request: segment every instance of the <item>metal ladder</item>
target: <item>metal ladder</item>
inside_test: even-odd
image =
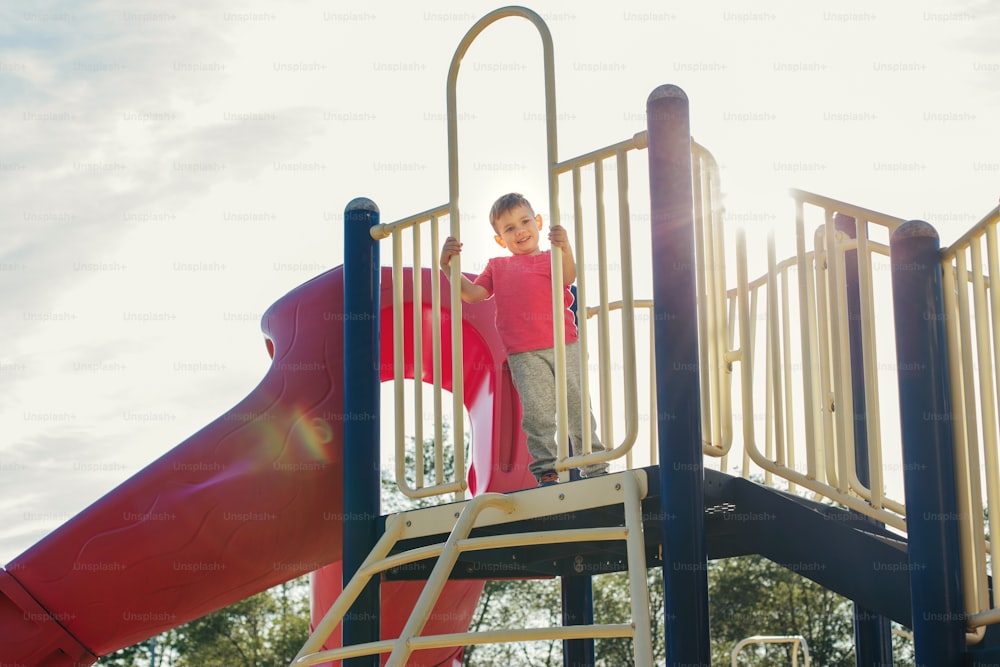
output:
[[[388,518],[383,536],[320,622],[290,665],[300,667],[360,656],[389,653],[387,667],[403,667],[412,652],[423,649],[464,646],[474,644],[542,640],[623,637],[632,638],[635,665],[653,665],[651,627],[641,503],[648,490],[646,475],[641,469],[509,494],[487,493],[465,502],[402,512]],[[625,540],[633,618],[631,623],[510,629],[425,636],[420,634],[460,554],[468,551],[584,541],[608,541]],[[323,646],[371,578],[387,570],[430,558],[438,559],[399,637],[323,651]],[[624,526],[555,530],[470,537],[473,529],[618,504],[624,505]],[[447,541],[389,555],[399,541],[448,532]]]

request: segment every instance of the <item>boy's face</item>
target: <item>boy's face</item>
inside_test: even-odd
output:
[[[495,239],[500,246],[508,249],[513,255],[529,255],[539,253],[539,232],[543,226],[541,215],[534,215],[530,208],[521,204],[499,215],[495,225],[496,234]]]

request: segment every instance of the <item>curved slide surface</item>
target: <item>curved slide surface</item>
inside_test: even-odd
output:
[[[0,570],[0,661],[27,667],[93,664],[98,657],[138,642],[302,574],[317,570],[315,599],[332,599],[338,590],[342,539],[342,436],[342,396],[351,384],[342,374],[343,271],[338,266],[296,288],[269,308],[261,324],[274,362],[261,382],[243,401],[90,506]],[[463,309],[465,398],[471,422],[472,452],[471,492],[508,491],[534,485],[519,424],[520,409],[494,328],[492,301]],[[460,631],[467,626],[483,583],[450,581],[427,631]],[[392,378],[391,271],[382,269],[381,380]],[[383,637],[397,636],[409,608],[398,603],[410,593],[397,587],[420,585],[408,582],[383,591],[394,603],[383,607]],[[417,655],[422,664],[452,664],[461,650],[444,649]],[[405,273],[406,311],[412,314],[412,273]],[[423,272],[423,308],[430,308],[430,275]],[[450,390],[452,368],[446,359],[442,382]],[[447,346],[450,314],[443,313],[444,342]],[[413,377],[412,352],[408,346],[407,375]]]

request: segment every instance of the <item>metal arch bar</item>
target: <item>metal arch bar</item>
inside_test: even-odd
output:
[[[459,181],[457,115],[457,78],[461,61],[476,37],[494,22],[512,15],[527,19],[536,27],[542,40],[546,115],[547,170],[548,178],[550,224],[559,224],[558,199],[558,179],[555,169],[557,159],[556,116],[553,44],[551,34],[541,16],[532,10],[518,6],[508,6],[490,12],[477,21],[467,32],[454,52],[447,76],[446,95],[449,189],[450,235],[460,239]],[[568,436],[565,416],[567,412],[566,371],[565,347],[557,344],[554,348],[555,355],[556,393],[558,414],[564,416],[558,420],[557,442],[565,442]],[[453,368],[461,367],[463,352],[461,318],[452,318],[451,323]],[[453,380],[453,408],[456,415],[461,415],[464,403],[464,384],[462,375],[458,373]],[[559,255],[553,252],[552,277],[554,286],[562,284],[562,264],[555,261]],[[454,285],[461,281],[461,259],[450,264],[450,282]],[[560,316],[554,322],[554,339],[562,341],[565,335],[565,324]],[[451,312],[461,312],[461,298],[458,290],[451,290]],[[453,433],[456,444],[464,441],[464,427],[456,420]],[[553,310],[556,306],[556,299],[553,293]],[[562,295],[560,289],[559,306]]]
[[[539,32],[542,41],[546,115],[546,135],[548,167],[548,182],[550,198],[550,220],[553,225],[559,220],[557,200],[558,190],[557,176],[553,168],[557,163],[556,113],[553,44],[551,34],[542,17],[532,10],[518,6],[509,6],[492,11],[484,16],[472,26],[459,43],[449,67],[447,82],[447,128],[450,208],[452,215],[452,235],[457,236],[459,220],[459,186],[457,124],[457,80],[460,63],[476,37],[495,21],[511,16],[519,16],[532,22]]]

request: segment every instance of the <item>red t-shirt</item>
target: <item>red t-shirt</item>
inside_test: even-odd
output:
[[[473,282],[487,289],[495,300],[496,312],[496,325],[507,354],[511,354],[552,347],[554,339],[552,321],[551,270],[551,251],[544,251],[534,255],[513,255],[491,258],[482,272]],[[574,314],[570,309],[574,299],[569,287],[564,286],[564,300],[565,342],[569,344],[578,340],[578,335]]]

